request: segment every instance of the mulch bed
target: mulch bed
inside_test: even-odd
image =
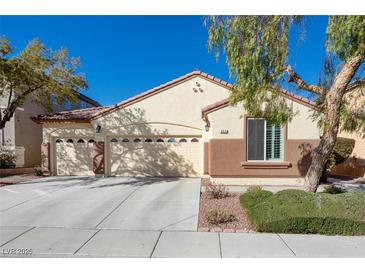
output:
[[[199,218],[198,231],[213,232],[240,232],[245,233],[254,231],[250,223],[246,211],[242,207],[240,203],[238,194],[230,193],[228,197],[217,199],[211,198],[209,194],[203,191],[200,198],[200,205]],[[207,215],[209,211],[219,209],[224,210],[235,217],[234,221],[218,225],[217,226],[209,224],[207,220]]]

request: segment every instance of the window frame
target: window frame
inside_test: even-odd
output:
[[[282,141],[282,145],[280,149],[281,156],[280,159],[274,159],[266,160],[267,158],[267,153],[266,155],[267,149],[267,122],[265,118],[264,118],[247,117],[246,122],[246,141],[245,139],[246,151],[245,155],[247,163],[248,162],[252,162],[269,163],[277,163],[284,162],[285,160],[285,125],[283,124],[281,125],[281,129],[282,137],[281,135]],[[248,153],[249,149],[248,140],[249,131],[248,120],[264,120],[264,159],[262,160],[250,160],[248,157]]]

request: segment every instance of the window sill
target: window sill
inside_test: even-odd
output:
[[[293,165],[289,162],[269,162],[261,161],[263,162],[247,161],[243,161],[242,163],[241,161],[241,166],[247,169],[286,169],[292,166]]]

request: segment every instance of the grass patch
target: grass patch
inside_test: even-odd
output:
[[[247,211],[249,219],[259,232],[288,233],[315,233],[331,235],[365,235],[365,192],[355,191],[333,195],[328,193],[310,193],[300,190],[284,190],[274,194],[268,191],[257,189],[248,191],[240,196],[241,205],[245,207]]]

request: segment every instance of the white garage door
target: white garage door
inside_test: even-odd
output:
[[[55,140],[56,175],[94,175],[93,170],[93,163],[92,159],[93,149],[93,144],[94,140],[90,139],[82,138],[75,139],[69,138],[59,139]]]
[[[108,141],[108,162],[109,174],[112,176],[167,176],[197,177],[201,175],[202,158],[201,155],[201,138],[174,137],[168,138],[159,137],[154,138],[136,137],[111,137]]]

